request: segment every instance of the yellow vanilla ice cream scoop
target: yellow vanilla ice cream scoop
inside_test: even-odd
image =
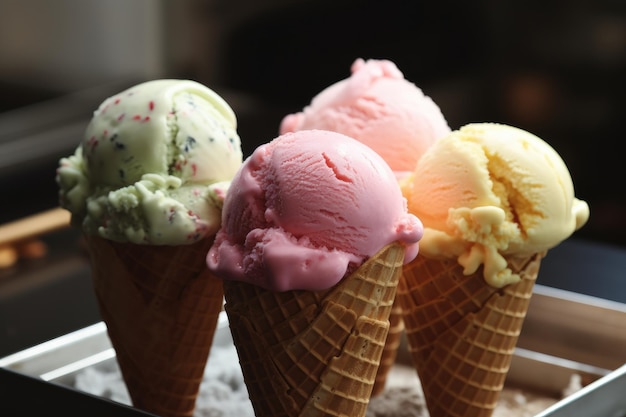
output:
[[[422,220],[425,230],[424,236],[420,243],[420,255],[438,258],[456,258],[466,274],[473,273],[484,264],[484,278],[491,286],[500,287],[518,281],[519,277],[508,268],[505,257],[529,255],[546,251],[567,238],[588,221],[589,208],[587,203],[575,197],[572,179],[565,163],[553,148],[535,135],[515,127],[492,123],[478,123],[467,125],[434,143],[420,159],[413,174],[401,184],[410,212]]]
[[[105,100],[94,113],[82,141],[72,156],[61,159],[57,174],[61,205],[72,213],[72,222],[86,233],[112,240],[137,244],[166,245],[190,244],[215,233],[221,224],[221,205],[230,181],[242,163],[242,152],[235,114],[229,105],[215,92],[202,84],[189,80],[161,79],[141,83]]]

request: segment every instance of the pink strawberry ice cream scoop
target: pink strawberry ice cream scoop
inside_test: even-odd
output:
[[[311,103],[300,112],[286,116],[282,121],[280,127],[280,134],[299,130],[316,129],[330,130],[345,134],[362,142],[376,151],[390,166],[399,177],[414,170],[417,161],[428,147],[436,140],[450,134],[450,128],[438,105],[417,86],[404,78],[403,74],[394,63],[388,60],[370,60],[356,59],[351,68],[351,76],[328,87],[312,99]]]
[[[389,243],[400,241],[406,245],[405,263],[416,257],[423,230],[421,220],[407,212],[406,200],[402,195],[393,172],[380,156],[357,140],[335,132],[316,130],[309,130],[285,134],[256,149],[234,177],[224,203],[221,228],[207,256],[208,267],[218,275],[227,279],[249,282],[274,291],[326,289],[334,285]]]

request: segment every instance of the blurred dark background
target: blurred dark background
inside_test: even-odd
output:
[[[279,0],[259,2],[254,0],[112,1],[90,1],[0,0],[0,184],[11,205],[4,204],[0,221],[7,221],[56,205],[54,171],[58,158],[73,151],[93,110],[104,98],[133,83],[157,77],[192,78],[207,84],[229,100],[239,115],[240,131],[246,155],[259,144],[274,138],[282,115],[299,110],[320,90],[349,75],[350,64],[358,57],[392,59],[412,82],[438,103],[453,129],[475,121],[493,121],[516,125],[542,137],[557,149],[570,168],[578,196],[591,204],[591,221],[576,235],[622,245],[626,245],[626,207],[621,154],[618,150],[625,92],[626,46],[626,15],[623,0],[571,1],[433,1]]]
[[[321,89],[349,76],[350,66],[356,58],[390,59],[421,89],[438,103],[453,130],[467,123],[486,121],[506,123],[528,130],[547,141],[562,155],[573,176],[577,196],[591,204],[590,222],[546,258],[539,282],[622,301],[626,234],[626,193],[624,186],[621,122],[626,94],[626,13],[624,0],[519,0],[433,1],[405,0],[132,0],[0,0],[0,224],[57,207],[57,187],[54,180],[59,158],[72,154],[93,112],[104,99],[139,82],[163,77],[188,78],[203,82],[222,95],[236,111],[245,155],[276,136],[283,115],[300,110]],[[45,237],[48,255],[0,269],[0,357],[100,320],[91,289],[89,264],[80,244],[78,230],[69,229]],[[580,241],[593,243],[594,250],[576,244]]]

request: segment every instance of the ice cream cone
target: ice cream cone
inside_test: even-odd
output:
[[[92,262],[94,288],[102,316],[107,328],[125,382],[134,407],[163,416],[192,416],[197,395],[203,376],[219,314],[223,305],[223,283],[206,268],[205,257],[213,239],[205,239],[193,245],[165,246],[139,245],[115,242],[92,236],[86,236]]]
[[[257,417],[306,416],[365,416],[389,328],[389,320],[406,248],[398,243],[387,246],[350,275],[328,290],[272,292],[250,284],[233,281],[224,281],[227,315],[249,394]]]
[[[392,307],[389,318],[390,325],[388,335],[386,340],[372,392],[372,397],[376,396],[382,393],[385,389],[388,374],[395,363],[397,356],[398,350],[404,330],[404,324],[402,318],[402,311],[396,299]]]
[[[524,258],[511,258],[507,260],[512,271],[520,275],[520,281],[500,289],[488,285],[483,278],[482,267],[472,275],[463,275],[463,268],[454,260],[434,260],[421,255],[405,267],[398,287],[397,298],[402,308],[409,350],[421,381],[426,401],[431,417],[491,417],[503,386],[528,307],[543,253]]]

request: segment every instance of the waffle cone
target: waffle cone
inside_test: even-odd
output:
[[[403,276],[398,286],[397,297],[402,309],[407,339],[411,356],[421,382],[430,417],[491,417],[503,387],[528,307],[543,254],[536,254],[530,257],[507,259],[511,270],[521,276],[520,281],[500,289],[492,287],[484,281],[482,268],[472,275],[464,275],[462,267],[454,260],[437,260],[419,256],[403,268]]]
[[[404,332],[404,325],[402,317],[402,310],[396,298],[392,307],[389,318],[390,326],[377,373],[372,393],[372,397],[376,396],[382,393],[385,389],[388,374],[395,363],[403,332]]]
[[[155,246],[120,243],[96,237],[86,236],[91,257],[93,282],[101,314],[116,353],[116,357],[133,404],[137,408],[165,417],[192,416],[196,399],[212,343],[218,317],[223,305],[223,290],[222,281],[210,273],[204,260],[213,239],[207,239],[192,245],[174,246]]]
[[[404,246],[398,243],[386,247],[330,290],[272,292],[247,283],[224,281],[226,303],[225,308],[247,388],[257,417],[334,416],[364,417],[368,405],[389,328],[389,320],[404,257]]]

